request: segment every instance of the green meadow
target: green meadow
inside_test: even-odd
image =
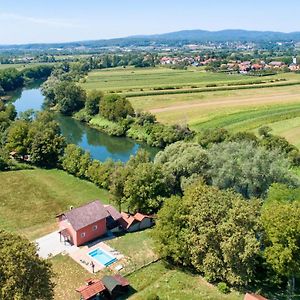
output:
[[[57,229],[55,216],[62,211],[68,210],[70,206],[77,206],[96,199],[102,200],[102,202],[108,202],[108,192],[100,189],[93,184],[74,177],[62,171],[56,170],[49,170],[36,169],[32,170],[13,171],[5,172],[0,172],[0,197],[1,201],[0,218],[0,228],[27,236],[30,239],[34,239]]]
[[[195,130],[210,128],[218,128],[222,127],[234,131],[252,131],[256,132],[259,127],[266,125],[270,126],[274,133],[285,137],[296,146],[300,146],[299,124],[300,110],[300,74],[290,73],[282,73],[271,76],[259,77],[232,74],[206,72],[203,68],[197,68],[191,67],[186,70],[175,70],[165,67],[161,67],[142,69],[129,67],[123,68],[106,69],[90,72],[81,84],[86,90],[97,89],[102,90],[107,93],[111,92],[124,94],[128,97],[135,109],[149,111],[157,116],[158,121],[168,124],[187,124]]]

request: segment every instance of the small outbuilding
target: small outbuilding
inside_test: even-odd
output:
[[[119,221],[124,230],[128,232],[134,232],[139,230],[139,223],[141,223],[137,220],[131,215],[127,213],[123,212],[121,212],[122,217],[123,218]]]
[[[106,289],[106,288],[102,282],[101,280],[93,279],[90,279],[86,280],[86,285],[80,287],[75,290],[79,293],[80,293],[80,299],[83,300],[96,300],[103,299],[101,298],[105,295]]]
[[[154,224],[154,218],[152,216],[146,215],[139,213],[137,213],[133,216],[135,220],[139,221],[139,230],[140,230],[152,227]]]
[[[115,298],[119,296],[128,292],[129,286],[129,282],[122,276],[118,274],[117,275],[111,276],[105,276],[102,278],[102,282],[103,284],[106,288],[112,298]]]

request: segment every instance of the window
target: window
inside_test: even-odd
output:
[[[80,236],[83,238],[84,236],[85,238],[85,232],[82,232]]]
[[[98,227],[99,226],[95,225],[93,227],[93,231],[96,231]]]

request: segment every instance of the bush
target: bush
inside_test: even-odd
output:
[[[99,116],[91,119],[89,123],[92,125],[96,126],[99,130],[103,131],[110,135],[117,136],[121,136],[125,135],[126,129],[121,123],[119,123],[113,122]]]
[[[88,122],[90,121],[92,117],[88,114],[85,108],[83,109],[82,109],[78,112],[74,114],[74,118],[79,121],[82,122]]]
[[[219,282],[217,286],[217,287],[220,292],[224,294],[228,294],[230,291],[230,289],[225,282]]]

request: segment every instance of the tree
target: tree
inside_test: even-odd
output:
[[[136,169],[140,163],[149,163],[150,161],[149,153],[143,149],[139,149],[135,156],[131,155],[128,161],[125,165],[123,164],[116,165],[114,170],[110,178],[110,184],[109,189],[112,197],[112,201],[117,205],[120,211],[122,206],[126,201],[125,190],[125,183],[128,177],[135,173]]]
[[[231,191],[224,191],[206,185],[201,181],[187,189],[183,198],[172,198],[166,202],[159,213],[154,235],[159,250],[163,257],[168,258],[177,263],[190,266],[204,275],[211,281],[224,281],[237,286],[247,285],[253,279],[258,257],[260,253],[260,244],[256,236],[260,232],[259,221],[260,202],[256,200],[247,201],[237,194]]]
[[[170,192],[169,190],[168,179],[163,172],[160,166],[152,163],[140,163],[136,168],[134,173],[129,175],[125,183],[124,188],[124,192],[127,202],[128,210],[133,212],[150,213],[154,213],[160,208],[161,204],[161,197],[169,196]]]
[[[175,190],[176,188],[177,192],[180,187],[180,181],[184,178],[188,178],[194,174],[199,174],[205,177],[207,172],[208,164],[208,157],[206,151],[197,144],[193,143],[188,143],[181,141],[179,141],[168,146],[162,151],[157,154],[154,161],[157,164],[162,164],[164,171],[170,175],[170,176],[174,176],[176,185]]]
[[[8,131],[6,143],[6,148],[10,151],[15,151],[18,155],[23,156],[27,154],[29,154],[30,147],[30,143],[28,135],[30,126],[28,122],[21,120],[17,120],[17,121],[13,123],[10,127]]]
[[[75,112],[79,111],[80,109],[84,107],[85,102],[86,98],[86,94],[84,90],[73,82],[63,81],[56,86],[55,91],[55,96],[59,112],[60,112],[65,115],[71,115]]]
[[[54,285],[51,280],[53,274],[50,263],[49,261],[40,259],[36,253],[36,246],[20,236],[5,232],[0,229],[0,258],[1,262],[0,267],[0,299],[6,300],[17,299],[26,299],[31,300],[42,299],[46,300],[53,299],[53,291]]]
[[[93,90],[87,94],[85,105],[85,107],[86,113],[91,116],[97,115],[99,112],[99,106],[101,101],[103,97],[103,93],[101,91]]]
[[[212,184],[217,186],[222,189],[233,188],[236,192],[240,193],[247,198],[264,196],[271,184],[275,182],[289,184],[293,186],[298,185],[298,179],[289,171],[290,165],[286,159],[276,151],[269,151],[261,147],[257,147],[251,142],[243,141],[245,142],[230,142],[218,144],[211,147],[208,153],[210,168],[208,172]]]
[[[121,119],[125,119],[128,116],[132,116],[134,115],[134,111],[130,103],[125,97],[116,94],[112,94],[110,95],[106,95],[103,99],[100,104],[100,114],[105,118],[111,121],[120,121]]]
[[[34,164],[40,167],[57,167],[59,160],[63,153],[65,146],[65,138],[61,134],[59,124],[55,121],[52,113],[46,111],[38,113],[35,120],[31,122],[28,134],[29,146],[30,161]]]
[[[229,137],[229,132],[225,129],[221,128],[217,128],[215,129],[208,129],[200,131],[197,135],[196,138],[197,141],[202,147],[207,148],[213,144],[221,143],[228,139]]]
[[[80,162],[84,153],[82,149],[79,147],[73,144],[68,144],[65,150],[64,155],[62,159],[62,166],[64,170],[71,174],[76,176],[80,173],[83,174],[80,171]]]
[[[299,252],[300,230],[300,205],[299,200],[290,202],[280,201],[274,201],[266,202],[262,211],[262,222],[265,232],[265,245],[264,256],[267,262],[278,275],[287,277],[290,281],[290,285],[293,293],[295,282],[295,277],[300,276],[300,259]]]

